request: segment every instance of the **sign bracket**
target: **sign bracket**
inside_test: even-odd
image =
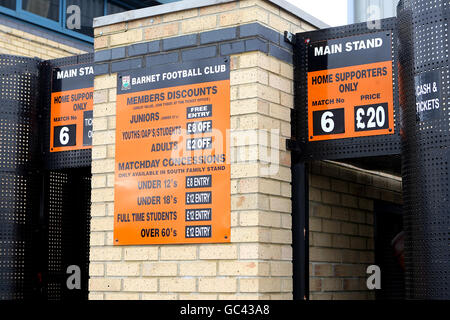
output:
[[[284,41],[289,43],[293,45],[297,44],[296,43],[296,35],[288,31],[284,31]]]
[[[287,139],[286,142],[286,149],[292,152],[299,154],[301,154],[302,150],[300,143],[294,138],[295,139]]]

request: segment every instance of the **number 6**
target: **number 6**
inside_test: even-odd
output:
[[[64,145],[66,145],[69,141],[70,137],[68,133],[69,131],[68,127],[63,127],[60,132],[60,136],[59,136],[61,144]]]
[[[333,119],[331,118],[335,116],[334,115],[332,112],[328,111],[326,113],[325,111],[321,117],[321,126],[323,131],[327,133],[332,132],[334,129],[335,125]]]

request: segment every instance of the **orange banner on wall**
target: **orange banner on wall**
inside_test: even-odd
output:
[[[116,134],[114,245],[230,242],[230,167],[228,159],[227,136],[230,120],[230,86],[229,79],[216,81],[193,83],[170,87],[161,87],[146,91],[126,90],[143,79],[153,79],[149,77],[132,77],[123,75],[119,84],[122,88],[117,97]]]

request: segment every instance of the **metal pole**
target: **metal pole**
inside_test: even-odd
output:
[[[292,233],[293,237],[292,241],[293,253],[293,296],[294,300],[302,300],[309,299],[309,252],[308,215],[309,211],[308,182],[308,172],[307,165],[303,162],[293,162],[292,167]],[[293,161],[295,156],[293,151]]]

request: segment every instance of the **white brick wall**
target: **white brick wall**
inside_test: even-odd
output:
[[[113,299],[117,298],[148,299],[292,299],[292,280],[290,154],[285,148],[285,139],[290,137],[290,110],[293,106],[293,69],[291,65],[260,52],[250,52],[231,56],[231,129],[237,131],[231,138],[231,244],[161,245],[130,247],[114,247],[112,242],[114,194],[114,151],[116,74],[99,76],[95,80],[93,157],[91,254],[90,299]],[[95,29],[95,49],[103,49],[172,36],[198,32],[257,21],[268,26],[270,20],[281,34],[286,28],[292,31],[307,29],[306,24],[267,2],[259,1],[241,1],[133,21],[126,24],[118,24]],[[271,149],[264,140],[239,139],[250,129],[280,129],[279,146]],[[278,157],[279,170],[270,176],[261,176],[261,169],[268,168],[267,154],[273,150]]]

